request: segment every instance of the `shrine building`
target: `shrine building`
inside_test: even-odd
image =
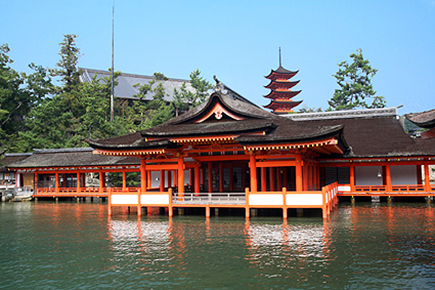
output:
[[[289,90],[298,83],[287,81],[297,73],[289,71],[280,66],[268,75],[271,103],[267,107],[274,112],[266,111],[229,88],[217,80],[213,91],[204,103],[165,123],[149,129],[119,137],[98,140],[90,139],[85,141],[93,148],[38,150],[27,158],[8,167],[20,175],[31,176],[34,182],[34,197],[53,197],[72,196],[77,197],[96,196],[109,198],[109,215],[117,207],[135,207],[138,215],[142,215],[142,208],[155,207],[166,208],[168,215],[172,217],[174,208],[203,208],[207,217],[211,216],[211,209],[228,208],[244,208],[246,218],[250,216],[252,209],[274,208],[282,210],[283,217],[287,219],[288,209],[321,208],[323,218],[327,218],[338,202],[338,197],[356,198],[378,196],[387,198],[398,197],[424,197],[431,201],[435,193],[435,185],[430,183],[429,165],[435,165],[434,110],[406,116],[409,120],[418,125],[429,129],[422,138],[411,138],[404,130],[397,108],[392,108],[281,115],[276,113],[287,112],[299,103],[291,100],[300,92]],[[108,172],[122,172],[122,187],[106,187],[104,175]],[[128,188],[126,177],[128,172],[140,172],[140,186]],[[92,186],[87,185],[86,176],[91,173],[98,173],[98,183]]]

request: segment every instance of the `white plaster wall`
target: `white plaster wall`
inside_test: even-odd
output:
[[[383,178],[381,177],[377,177],[380,171],[382,175],[382,167],[380,166],[364,166],[362,167],[355,167],[355,185],[383,185]]]
[[[283,195],[281,194],[252,194],[250,195],[249,196],[249,205],[262,205],[267,206],[267,205],[271,206],[276,205],[283,205]]]
[[[113,194],[111,197],[111,202],[113,205],[130,204],[138,204],[138,196],[136,195],[119,195]]]
[[[287,205],[298,205],[303,206],[301,205],[307,206],[312,205],[316,205],[320,206],[323,205],[323,198],[322,194],[287,194],[286,197],[286,201]]]
[[[150,205],[168,205],[169,203],[169,195],[167,194],[164,195],[160,194],[161,195],[155,194],[142,194],[141,197],[141,204]]]
[[[417,167],[414,165],[404,165],[402,166],[390,166],[391,178],[391,184],[394,185],[404,185],[411,184],[416,185],[417,183]]]

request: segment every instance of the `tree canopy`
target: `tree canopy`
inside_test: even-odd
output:
[[[88,83],[80,81],[81,72],[78,65],[80,57],[80,51],[76,43],[77,36],[73,34],[66,34],[60,43],[59,60],[56,64],[56,68],[45,68],[32,63],[28,66],[34,71],[30,74],[20,73],[11,68],[12,61],[8,55],[10,50],[7,44],[0,45],[0,152],[6,150],[10,152],[28,152],[36,148],[59,148],[87,146],[83,138],[106,138],[119,136],[156,126],[171,119],[178,107],[189,108],[195,106],[204,100],[210,84],[200,76],[199,70],[192,72],[190,76],[193,88],[197,88],[197,92],[188,91],[184,83],[181,92],[175,92],[176,98],[175,102],[169,102],[167,98],[164,83],[168,78],[161,72],[154,73],[152,81],[139,87],[138,100],[128,100],[115,98],[115,115],[114,122],[110,122],[110,103],[111,77],[99,78],[95,75]],[[153,93],[153,100],[144,102],[145,95],[149,92]],[[114,77],[115,87],[121,73],[116,71]]]
[[[369,61],[364,59],[361,48],[356,51],[356,53],[351,53],[352,64],[345,61],[338,64],[339,69],[335,75],[333,75],[336,79],[340,89],[336,89],[332,97],[328,102],[329,106],[328,110],[345,110],[357,108],[381,108],[385,107],[385,99],[381,96],[376,96],[376,91],[372,88],[371,80],[375,75],[377,71],[370,66]]]

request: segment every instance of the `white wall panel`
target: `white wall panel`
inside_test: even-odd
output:
[[[281,194],[250,194],[249,197],[249,205],[279,205],[283,205],[283,195]]]
[[[164,195],[160,194],[159,195],[155,194],[142,194],[141,197],[141,204],[146,205],[155,205],[153,204],[160,205],[168,205],[169,203],[169,194]]]
[[[287,194],[286,197],[286,201],[287,205],[302,205],[306,206],[311,205],[316,205],[320,206],[323,205],[323,198],[322,194]]]
[[[134,194],[128,195],[127,194],[119,195],[113,194],[111,197],[111,202],[113,205],[132,204],[138,204],[138,196]]]

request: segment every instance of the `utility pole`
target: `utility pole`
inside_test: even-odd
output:
[[[110,121],[113,122],[114,120],[114,19],[115,3],[113,3],[112,12],[112,58],[111,77],[111,90],[110,109]]]

